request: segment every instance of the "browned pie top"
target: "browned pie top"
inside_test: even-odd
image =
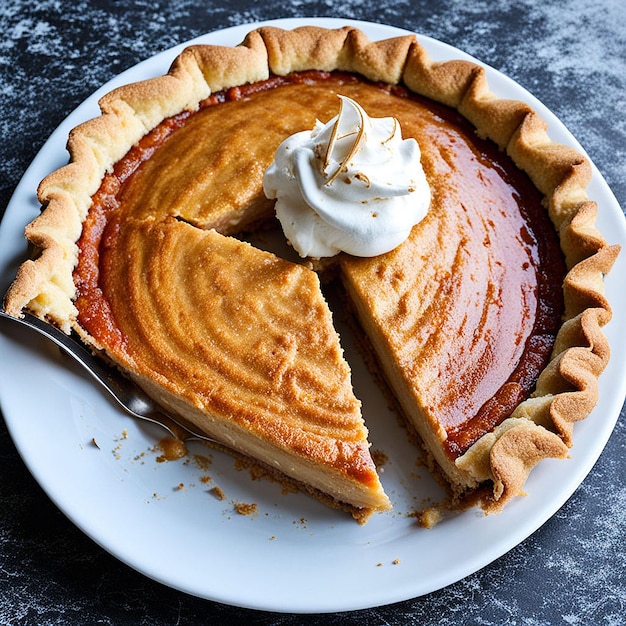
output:
[[[255,84],[211,97],[198,112],[164,121],[106,176],[83,230],[80,261],[75,273],[79,319],[88,332],[120,359],[167,381],[193,379],[196,387],[210,370],[226,376],[223,393],[207,378],[202,394],[256,419],[247,407],[261,389],[249,384],[262,371],[279,366],[266,356],[271,346],[252,346],[245,337],[244,326],[263,324],[263,311],[250,309],[241,317],[237,302],[253,307],[254,295],[273,270],[274,262],[259,261],[252,271],[243,271],[227,291],[233,302],[220,298],[223,277],[232,277],[232,261],[221,253],[205,264],[207,238],[197,238],[201,228],[231,234],[270,214],[272,205],[262,195],[262,176],[280,142],[294,132],[312,128],[316,118],[325,122],[338,112],[338,92],[358,101],[371,117],[397,117],[405,137],[414,136],[421,145],[423,165],[433,193],[432,207],[425,220],[415,227],[409,240],[391,253],[372,259],[341,258],[342,273],[375,325],[397,353],[402,370],[423,392],[417,400],[426,416],[446,431],[449,455],[458,456],[484,432],[503,420],[530,392],[549,355],[561,319],[563,268],[554,229],[541,206],[539,193],[523,174],[487,142],[480,141],[463,118],[445,107],[418,98],[401,89],[371,84],[350,75],[307,73]],[[286,313],[280,318],[285,333],[302,331],[304,312],[290,310],[282,294],[275,294]],[[218,355],[239,353],[244,368],[220,368]],[[231,385],[251,391],[233,401]],[[327,419],[308,414],[313,423]],[[279,347],[287,359],[288,346]]]

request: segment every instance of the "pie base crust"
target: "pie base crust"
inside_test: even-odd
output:
[[[267,27],[252,31],[238,47],[192,46],[179,55],[166,76],[119,88],[100,99],[101,116],[74,129],[69,138],[70,164],[50,174],[39,186],[38,195],[46,210],[26,228],[26,238],[39,252],[37,258],[23,263],[5,299],[5,310],[18,317],[24,308],[68,331],[74,330],[97,351],[101,349],[76,321],[75,288],[72,277],[78,253],[76,244],[93,197],[106,173],[136,143],[163,120],[186,110],[192,111],[211,94],[276,75],[312,69],[353,72],[373,81],[404,85],[413,92],[457,110],[474,125],[479,136],[492,140],[531,180],[543,196],[545,207],[558,233],[568,272],[563,285],[565,313],[549,364],[541,374],[532,396],[523,402],[497,428],[481,437],[467,452],[453,461],[436,452],[441,448],[441,436],[409,415],[410,401],[401,402],[408,390],[394,386],[393,395],[452,490],[454,500],[486,483],[491,486],[481,505],[488,511],[499,511],[512,497],[521,494],[528,474],[542,458],[564,458],[573,442],[574,423],[588,416],[597,401],[598,379],[609,360],[609,345],[601,329],[611,319],[611,308],[604,294],[603,278],[615,261],[620,247],[609,245],[595,226],[597,206],[585,193],[592,173],[589,162],[575,150],[552,142],[542,119],[525,103],[500,99],[489,90],[483,68],[467,61],[433,62],[413,35],[371,43],[360,30],[349,27],[333,30],[309,26],[290,31]],[[150,379],[138,380],[167,407],[188,416],[191,409]],[[215,219],[224,224],[233,221],[227,210]],[[385,374],[378,354],[376,367]],[[385,378],[395,378],[389,368]]]

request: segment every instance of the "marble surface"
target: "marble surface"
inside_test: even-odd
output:
[[[75,106],[109,78],[146,57],[203,33],[237,24],[279,17],[326,16],[378,21],[418,31],[463,49],[521,83],[549,107],[576,136],[606,178],[622,207],[626,207],[626,13],[623,0],[525,0],[514,3],[471,0],[432,2],[425,0],[368,2],[347,0],[339,4],[307,0],[221,3],[191,0],[112,1],[4,0],[0,5],[0,210],[4,210],[19,179],[49,134]],[[0,419],[0,624],[189,624],[204,623],[299,624],[459,624],[623,624],[626,620],[626,416],[624,410],[603,455],[579,489],[554,517],[522,544],[472,576],[430,595],[385,607],[329,616],[295,616],[238,609],[191,597],[152,582],[116,560],[86,537],[59,512],[27,472]]]

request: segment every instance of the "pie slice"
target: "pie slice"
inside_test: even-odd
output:
[[[212,230],[204,231],[172,218],[161,221],[143,220],[137,224],[128,221],[119,227],[117,247],[134,252],[107,268],[104,289],[115,293],[112,310],[119,311],[121,302],[132,303],[133,313],[115,317],[116,336],[107,338],[107,354],[167,409],[186,417],[219,442],[295,480],[324,499],[347,504],[358,518],[390,507],[371,458],[359,401],[354,397],[348,368],[315,272]]]
[[[166,76],[119,89],[101,99],[102,116],[75,129],[69,138],[70,164],[46,177],[38,191],[46,211],[25,229],[27,238],[42,251],[36,260],[24,262],[5,300],[6,310],[16,316],[25,308],[80,336],[132,377],[168,409],[185,417],[214,437],[363,520],[373,512],[389,508],[368,449],[367,434],[315,269],[328,263],[294,263],[235,239],[235,234],[273,223],[273,204],[263,195],[263,175],[282,140],[336,114],[339,93],[358,101],[372,117],[396,117],[405,135],[417,138],[433,200],[427,216],[397,249],[367,260],[343,254],[331,260],[358,323],[368,361],[427,453],[432,467],[450,489],[455,504],[479,496],[485,510],[497,510],[521,491],[529,471],[544,457],[564,457],[572,443],[573,423],[587,416],[596,402],[597,380],[610,355],[602,329],[612,314],[601,283],[618,253],[595,228],[596,205],[585,196],[591,167],[578,152],[551,142],[539,117],[525,104],[496,98],[488,89],[482,68],[466,62],[433,63],[412,35],[373,43],[355,28],[332,30],[309,27],[290,31],[262,27],[235,48],[194,46],[181,53]]]

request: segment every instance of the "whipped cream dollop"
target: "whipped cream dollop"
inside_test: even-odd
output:
[[[407,238],[413,226],[423,219],[429,207],[431,194],[420,160],[420,149],[416,139],[402,139],[400,126],[395,118],[370,118],[359,104],[343,95],[341,99],[340,113],[326,124],[317,121],[312,131],[299,132],[286,139],[277,149],[274,160],[264,175],[264,190],[267,197],[276,200],[276,213],[288,240],[302,257],[320,258],[333,256],[342,251],[356,256],[371,257],[393,250]]]

